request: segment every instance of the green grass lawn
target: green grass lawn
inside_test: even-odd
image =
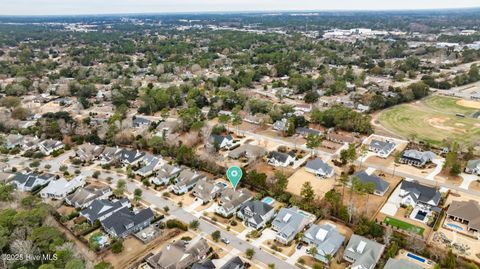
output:
[[[411,224],[394,218],[386,217],[385,216],[384,223],[385,223],[391,226],[396,227],[403,230],[418,234],[419,235],[423,236],[424,230],[424,228],[416,226]]]
[[[471,115],[478,110],[461,106],[456,103],[459,99],[455,98],[440,96],[430,96],[421,101],[413,103],[398,105],[383,111],[379,116],[379,121],[382,126],[391,131],[408,139],[412,139],[429,143],[438,146],[444,146],[444,140],[451,139],[456,141],[461,144],[471,144],[476,141],[480,135],[480,120],[472,118]],[[456,116],[457,113],[465,114],[466,118]]]

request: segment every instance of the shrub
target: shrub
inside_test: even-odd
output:
[[[179,220],[175,219],[169,219],[171,220],[167,220],[166,224],[167,228],[177,228],[181,230],[186,231],[188,230],[188,226],[186,224]]]
[[[112,252],[116,254],[121,253],[123,250],[123,241],[121,240],[115,240],[112,245]]]

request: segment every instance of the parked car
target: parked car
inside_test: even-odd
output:
[[[230,240],[226,238],[221,238],[221,241],[226,244],[230,244]]]

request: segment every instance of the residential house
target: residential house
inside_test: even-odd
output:
[[[118,147],[105,147],[103,151],[98,157],[99,160],[102,165],[105,164],[109,164],[118,160],[122,152],[122,149]]]
[[[78,176],[68,181],[66,179],[62,178],[55,180],[50,181],[47,187],[46,187],[40,191],[40,195],[42,198],[63,199],[70,193],[72,193],[76,188],[82,187],[86,184],[85,177],[81,176]]]
[[[211,134],[208,140],[210,146],[214,147],[216,149],[230,149],[235,146],[234,140],[232,136],[230,135],[223,135]]]
[[[64,199],[67,204],[76,208],[85,208],[89,206],[93,201],[103,199],[107,199],[112,193],[112,189],[109,187],[98,188],[94,186],[88,186],[83,188],[79,188],[73,193],[69,195]]]
[[[143,158],[143,159],[140,163],[141,167],[134,172],[136,174],[142,177],[147,177],[155,173],[162,165],[163,164],[162,159],[156,156],[150,154],[146,154]]]
[[[368,149],[372,152],[376,153],[379,157],[383,158],[387,158],[395,149],[397,145],[395,143],[388,141],[382,141],[373,139],[370,143]]]
[[[352,264],[351,269],[373,269],[376,265],[382,255],[385,248],[385,245],[376,242],[359,235],[353,234],[344,252],[343,258]]]
[[[405,150],[402,154],[401,158],[399,160],[400,163],[412,165],[418,167],[425,167],[426,164],[431,163],[434,158],[435,158],[435,154],[434,153],[430,151],[422,152],[415,150]]]
[[[228,217],[236,213],[237,210],[245,203],[253,198],[251,192],[246,189],[235,190],[231,189],[227,189],[222,192],[218,207],[216,209],[216,213],[224,217]]]
[[[201,178],[203,179],[199,180],[195,186],[192,191],[192,195],[198,199],[202,201],[203,205],[215,199],[220,196],[222,191],[225,190],[226,186],[225,184],[221,183],[220,182],[216,183],[211,180],[209,180],[206,178]]]
[[[258,159],[262,157],[266,154],[267,151],[262,147],[254,145],[246,144],[244,144],[239,147],[232,150],[228,152],[228,157],[232,159],[238,159],[243,157],[247,158],[251,161]]]
[[[88,144],[83,144],[79,146],[77,150],[75,152],[77,158],[83,162],[89,162],[94,160],[98,158],[105,148],[104,146],[94,145],[95,144],[86,143]]]
[[[137,128],[142,127],[148,127],[151,123],[152,122],[148,119],[142,117],[134,116],[132,119],[132,121],[133,127]]]
[[[129,208],[131,205],[129,200],[125,198],[121,199],[112,201],[111,200],[103,199],[94,200],[91,204],[80,212],[80,216],[85,217],[89,223],[93,224],[97,220],[101,221],[110,216],[114,213],[125,207]]]
[[[205,261],[193,264],[194,265],[190,268],[193,269],[215,269],[217,268],[213,262],[211,261],[213,260],[207,259],[209,260],[205,260]]]
[[[5,141],[4,145],[6,149],[12,149],[17,147],[21,147],[23,143],[24,139],[25,138],[21,135],[17,134],[9,134],[5,139]]]
[[[308,161],[305,167],[305,170],[310,173],[314,174],[317,176],[324,178],[328,178],[333,176],[334,174],[334,169],[329,165],[319,158],[316,158],[316,159]]]
[[[121,154],[120,152],[119,160],[125,165],[135,165],[141,161],[143,160],[143,158],[146,154],[147,153],[138,150],[134,150],[122,149]]]
[[[297,132],[295,133],[303,136],[306,137],[309,135],[315,135],[320,136],[324,134],[321,131],[304,127],[297,127],[295,131]]]
[[[64,146],[63,142],[50,139],[49,139],[41,141],[38,145],[38,147],[41,152],[46,155],[51,155],[53,152],[58,150],[64,148],[65,144]]]
[[[246,268],[246,264],[242,261],[240,257],[236,256],[227,261],[220,269],[244,269]]]
[[[243,121],[253,124],[258,125],[262,125],[260,124],[264,123],[264,119],[261,117],[257,115],[247,115],[247,116],[243,118]]]
[[[288,130],[288,124],[287,119],[283,118],[282,120],[277,120],[273,125],[273,129],[282,132],[284,132]]]
[[[357,108],[359,111],[365,113],[363,112],[368,112],[370,110],[370,106],[365,105],[361,104],[359,104],[358,103]]]
[[[480,159],[478,160],[472,160],[468,161],[466,166],[465,169],[465,173],[474,174],[476,174],[480,176]]]
[[[267,158],[267,162],[271,165],[277,167],[286,167],[288,166],[295,161],[294,154],[292,153],[284,153],[276,151],[272,151],[268,154]]]
[[[178,176],[182,170],[183,169],[177,166],[164,163],[160,168],[160,169],[155,172],[155,176],[152,180],[152,182],[156,185],[168,185],[170,182],[172,180]]]
[[[401,204],[408,206],[409,205],[414,207],[420,204],[427,206],[437,207],[439,205],[441,198],[441,194],[437,188],[426,186],[414,181],[408,181],[404,180],[401,184],[400,189]]]
[[[197,237],[189,242],[183,240],[179,240],[166,246],[157,254],[151,256],[146,259],[149,266],[154,269],[184,269],[188,268],[193,264],[206,258],[209,248],[210,248],[208,244],[206,239],[201,237]]]
[[[195,171],[193,171],[188,168],[184,168],[179,174],[175,180],[175,184],[172,186],[172,190],[175,194],[180,195],[185,193],[194,188],[196,184],[200,179],[205,178],[205,177]]]
[[[270,221],[274,217],[275,211],[274,213],[274,208],[270,205],[266,203],[256,200],[250,200],[242,205],[237,213],[237,215],[240,219],[244,220],[246,226],[251,227],[255,229],[259,229],[265,227],[266,223]]]
[[[302,240],[308,244],[314,245],[318,252],[314,254],[314,258],[321,261],[325,263],[329,263],[329,257],[333,258],[339,249],[342,245],[345,239],[345,237],[337,230],[335,226],[328,224],[321,225],[313,225],[305,232]]]
[[[373,183],[375,187],[373,194],[380,196],[383,196],[388,190],[390,186],[388,182],[381,178],[377,176],[368,174],[364,171],[360,171],[353,175],[363,184],[372,183]],[[348,184],[350,187],[352,183],[352,178],[351,178],[349,183]]]
[[[22,149],[27,151],[28,150],[35,150],[39,148],[39,143],[42,141],[36,137],[29,136],[25,136],[23,140]]]
[[[423,267],[417,264],[412,262],[405,259],[399,259],[389,258],[383,269],[423,269]]]
[[[472,232],[475,236],[480,237],[480,204],[476,201],[471,200],[467,201],[453,201],[450,205],[446,213],[448,219],[464,224],[469,232]]]
[[[124,238],[129,235],[133,233],[137,232],[149,226],[154,218],[154,213],[150,208],[146,208],[136,212],[133,211],[125,207],[120,209],[101,221],[101,225],[107,233],[113,237]]]
[[[55,179],[55,175],[46,173],[47,174],[43,174],[39,175],[35,173],[31,172],[33,173],[22,174],[24,173],[16,173],[14,177],[11,179],[10,183],[15,185],[17,190],[22,191],[30,191],[37,186],[42,186],[48,184],[51,180]]]
[[[275,239],[279,242],[285,245],[292,241],[299,232],[303,231],[306,226],[312,223],[316,218],[310,214],[295,207],[289,208],[281,208],[274,220],[272,222],[272,229],[277,232]]]

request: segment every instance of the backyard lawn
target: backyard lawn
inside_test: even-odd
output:
[[[385,223],[393,227],[397,227],[397,228],[423,236],[424,230],[424,228],[416,226],[406,222],[393,218],[389,217],[385,217],[384,222]]]

